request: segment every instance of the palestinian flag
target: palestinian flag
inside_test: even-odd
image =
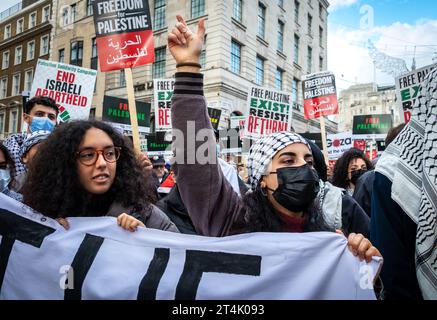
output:
[[[175,184],[175,182],[172,174],[170,174],[161,184],[159,188],[157,189],[158,193],[169,193],[171,189],[172,189]]]

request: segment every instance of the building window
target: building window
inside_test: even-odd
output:
[[[166,64],[166,47],[161,47],[163,48],[159,48],[155,49],[155,61],[153,64],[153,79],[158,79],[165,78]]]
[[[60,49],[58,52],[58,61],[62,63],[64,63],[65,59],[65,49]]]
[[[261,3],[259,3],[258,6],[258,30],[257,34],[260,38],[264,39],[265,35],[265,12],[266,10],[265,6]]]
[[[15,133],[17,132],[18,120],[18,111],[15,110],[11,112],[10,125],[10,133]]]
[[[126,85],[125,70],[123,69],[121,69],[119,75],[119,86],[121,87],[125,87]]]
[[[21,64],[22,60],[22,46],[19,46],[15,48],[15,58],[14,63],[15,65],[20,64]]]
[[[40,56],[45,55],[47,55],[49,52],[49,35],[44,35],[46,36],[41,37],[40,50]]]
[[[6,98],[7,96],[7,87],[8,79],[9,78],[5,77],[0,80],[0,99]]]
[[[200,55],[199,59],[199,63],[200,63],[202,69],[204,69],[206,64],[206,38],[207,38],[205,34],[203,48]]]
[[[92,38],[92,47],[91,58],[96,58],[98,56],[97,51],[96,37]]]
[[[312,69],[312,48],[308,46],[307,68],[307,72],[310,73],[311,73]]]
[[[78,66],[82,66],[83,52],[83,41],[76,41],[71,43],[70,54],[70,64]]]
[[[91,69],[96,70],[98,69],[98,55],[97,50],[96,37],[92,38],[92,44],[91,61]]]
[[[191,0],[191,18],[195,18],[201,16],[205,14],[205,1],[203,0]]]
[[[76,20],[76,4],[72,4],[70,7],[70,17],[71,15],[70,23],[74,23]]]
[[[312,35],[312,17],[309,13],[308,16],[308,35]]]
[[[258,85],[263,85],[264,83],[264,59],[257,55],[256,60],[256,74],[255,83]]]
[[[69,8],[65,7],[64,6],[62,13],[62,25],[65,26],[69,24]]]
[[[299,35],[298,37],[295,33],[294,38],[294,63],[299,64]]]
[[[164,27],[166,22],[166,10],[165,12],[166,1],[164,0],[155,0],[154,9],[154,29],[160,29]]]
[[[9,51],[5,51],[4,53],[3,51],[2,64],[2,69],[5,69],[9,67]]]
[[[319,27],[319,46],[322,47],[323,47],[323,28],[321,27]]]
[[[16,96],[20,94],[20,73],[16,73],[18,74],[14,74],[12,80],[12,96]]]
[[[298,103],[298,81],[294,78],[292,82],[292,102],[297,103]]]
[[[17,20],[17,27],[16,34],[22,33],[24,30],[24,18]]]
[[[231,46],[231,71],[235,73],[240,74],[241,70],[241,45],[235,41],[232,41]]]
[[[9,24],[5,26],[4,33],[4,40],[5,40],[11,37],[11,25]]]
[[[240,22],[242,22],[242,0],[233,0],[233,18],[236,20]]]
[[[33,40],[31,41],[29,41],[27,45],[27,56],[26,60],[29,60],[27,61],[34,59],[35,55],[35,41]]]
[[[323,60],[324,60],[323,57],[319,57],[319,71],[323,71],[324,67]]]
[[[33,78],[33,69],[29,70],[28,69],[25,73],[25,78],[24,91],[31,91],[31,89]]]
[[[50,20],[50,6],[47,6],[43,8],[42,20],[42,24],[43,23]]]
[[[93,14],[93,0],[87,0],[87,16],[92,16]]]
[[[282,90],[283,78],[283,70],[282,70],[278,67],[276,70],[275,79],[275,83],[276,89],[281,90]]]
[[[295,22],[298,23],[299,23],[299,11],[300,3],[297,1],[295,1],[295,9],[294,14]]]
[[[323,6],[320,2],[319,5],[319,16],[322,21],[324,19],[323,14],[323,10],[324,12],[323,7]]]
[[[277,50],[281,52],[283,51],[283,46],[284,28],[284,23],[282,21],[278,20],[278,35]]]
[[[201,52],[199,60],[200,64],[202,69],[204,69],[206,64],[206,52],[204,48]]]
[[[37,13],[35,12],[34,12],[29,15],[29,29],[34,28],[36,25],[36,17]]]
[[[4,132],[5,126],[4,128],[5,120],[5,115],[6,114],[2,113],[0,115],[0,134],[3,134]]]

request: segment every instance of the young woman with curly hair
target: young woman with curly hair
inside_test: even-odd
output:
[[[178,232],[177,229],[164,213],[152,204],[153,198],[153,192],[147,186],[145,177],[129,141],[114,130],[111,126],[99,121],[75,121],[58,126],[38,151],[29,167],[28,176],[22,191],[24,199],[24,203],[45,215],[56,219],[68,229],[67,217],[112,216],[117,217],[118,224],[127,230],[134,231],[140,226]]]
[[[352,196],[358,178],[368,170],[372,170],[373,166],[371,162],[364,154],[360,149],[352,148],[344,153],[337,161],[334,167],[332,182],[333,185],[342,188],[346,189],[347,193]]]

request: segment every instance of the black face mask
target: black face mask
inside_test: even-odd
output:
[[[365,169],[359,169],[361,170],[356,170],[351,172],[351,177],[350,181],[355,185],[357,181],[367,170]]]
[[[276,172],[270,172],[277,174],[278,186],[277,190],[272,190],[274,199],[283,207],[293,212],[300,212],[305,210],[315,199],[319,191],[319,178],[316,171],[312,167],[307,164],[299,167],[286,167],[277,169]]]

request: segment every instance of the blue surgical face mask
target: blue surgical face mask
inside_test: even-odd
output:
[[[11,179],[10,173],[9,169],[0,169],[0,192],[3,192],[7,187]]]
[[[51,120],[47,117],[33,117],[30,126],[31,132],[40,131],[47,131],[51,132],[53,131],[55,126]]]

